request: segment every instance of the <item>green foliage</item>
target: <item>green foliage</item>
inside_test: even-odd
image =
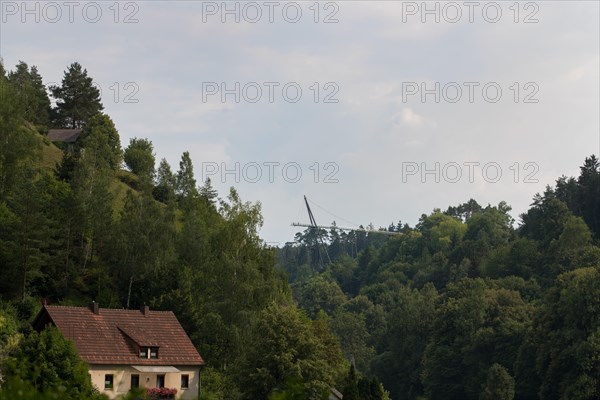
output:
[[[156,181],[156,185],[153,190],[152,194],[155,199],[164,203],[169,203],[175,199],[176,178],[172,171],[170,166],[167,161],[163,158],[160,163],[157,172]]]
[[[380,378],[394,399],[413,399],[423,393],[423,384],[421,379],[422,369],[421,361],[432,331],[435,318],[436,306],[438,299],[438,294],[433,285],[429,284],[421,290],[402,288],[398,294],[398,300],[394,308],[388,316],[389,326],[381,352],[375,356],[372,366],[373,373]]]
[[[494,363],[511,366],[515,363],[520,345],[527,330],[533,308],[525,303],[518,292],[487,287],[484,281],[478,280],[464,280],[448,286],[435,321],[431,339],[425,352],[423,360],[424,367],[423,374],[426,392],[431,399],[469,399],[478,397],[481,386],[485,379],[485,372]]]
[[[26,166],[30,166],[40,159],[42,142],[40,136],[26,125],[26,104],[22,94],[5,79],[0,79],[0,143],[3,143],[0,147],[0,201],[4,200],[7,194],[19,179],[20,171]]]
[[[174,231],[172,223],[172,215],[157,203],[148,195],[136,195],[129,191],[126,196],[125,203],[119,220],[114,229],[109,243],[111,262],[121,288],[118,293],[127,294],[122,299],[127,308],[133,304],[141,305],[145,299],[150,298],[147,291],[152,291],[154,285],[165,285],[165,278],[160,278],[161,274],[169,276],[171,264],[174,260]],[[134,285],[139,286],[138,290],[132,291]]]
[[[207,367],[202,369],[202,388],[200,396],[200,400],[225,400],[230,397],[227,396],[233,384],[228,376],[211,367]]]
[[[339,336],[344,355],[356,365],[360,370],[367,370],[375,354],[374,343],[371,337],[375,335],[377,331],[385,328],[385,322],[381,315],[381,310],[374,305],[366,296],[357,296],[347,302],[339,309],[335,313],[331,324],[333,331]]]
[[[69,397],[65,397],[66,386],[60,386],[57,388],[49,389],[42,392],[38,391],[31,383],[18,377],[6,379],[3,383],[2,388],[0,388],[0,400],[58,400],[69,399]],[[108,400],[108,397],[95,392],[87,396],[82,395],[76,399],[78,400]]]
[[[359,400],[360,398],[359,390],[358,385],[358,379],[354,365],[351,365],[347,376],[344,383],[343,394],[345,399],[354,400]]]
[[[481,400],[513,400],[515,394],[514,389],[515,384],[514,380],[507,370],[499,364],[495,363],[489,368],[485,385],[483,390],[479,398]]]
[[[546,191],[543,196],[536,194],[532,207],[525,214],[521,215],[522,222],[521,231],[522,236],[539,241],[546,246],[554,239],[558,239],[559,235],[563,231],[565,223],[571,214],[566,204],[556,197],[551,187],[547,187]]]
[[[435,253],[439,251],[448,252],[454,243],[461,240],[467,231],[468,226],[455,218],[451,217],[440,212],[434,212],[433,214],[420,221],[419,229],[423,232],[425,241],[427,241],[427,247],[431,253]]]
[[[58,105],[53,111],[55,127],[84,127],[84,136],[64,154],[43,139],[49,105],[37,70],[21,62],[8,77],[0,67],[0,260],[3,278],[0,282],[0,345],[11,374],[3,383],[0,398],[96,398],[72,354],[58,339],[22,335],[31,330],[28,323],[44,298],[58,304],[83,305],[94,299],[109,307],[137,307],[145,302],[153,308],[173,310],[208,364],[203,373],[203,399],[323,399],[331,388],[343,389],[346,399],[387,399],[386,387],[394,400],[513,398],[528,400],[590,399],[598,397],[600,346],[599,278],[600,258],[600,170],[596,156],[587,157],[577,178],[562,177],[536,197],[515,231],[508,204],[481,206],[474,200],[422,216],[415,228],[399,222],[386,230],[402,233],[394,237],[359,231],[311,228],[297,234],[296,241],[276,250],[266,246],[258,234],[262,225],[261,204],[244,202],[233,187],[221,200],[209,179],[198,189],[189,152],[184,152],[176,174],[163,158],[154,176],[154,149],[148,139],[133,139],[124,156],[131,172],[119,170],[123,157],[118,132],[109,116],[102,114],[99,96],[85,70],[75,63],[66,73],[61,87],[53,90]],[[50,169],[62,157],[55,175]]]
[[[598,376],[600,369],[600,316],[598,312],[600,308],[600,272],[598,268],[582,268],[562,274],[558,277],[554,286],[548,290],[544,305],[539,309],[527,341],[534,357],[533,363],[541,384],[539,395],[542,400],[555,399],[588,399],[597,394]],[[527,368],[521,368],[521,374],[528,374]],[[523,353],[522,358],[528,356]],[[527,365],[523,359],[522,364]]]
[[[358,377],[353,365],[351,365],[347,376],[345,380],[343,392],[344,399],[348,400],[389,400],[388,393],[383,388],[380,382],[376,379],[370,379],[363,377]]]
[[[136,175],[128,171],[124,170],[119,170],[121,171],[117,171],[116,176],[118,179],[130,188],[137,191],[142,189],[142,185],[140,183],[140,178]]]
[[[245,393],[243,398],[250,399],[266,398],[275,389],[285,391],[290,379],[304,380],[304,392],[307,399],[321,399],[324,393],[334,384],[337,370],[342,364],[341,354],[338,350],[334,357],[327,353],[323,343],[319,341],[311,321],[301,312],[293,306],[280,306],[275,304],[262,311],[253,329],[255,339],[247,350],[240,372],[240,380]]]
[[[298,300],[301,307],[306,310],[309,316],[314,318],[320,310],[322,310],[332,316],[336,309],[346,302],[346,296],[335,281],[325,279],[323,276],[319,275],[310,278],[303,282],[298,289]]]
[[[565,348],[567,342],[557,342],[540,350],[547,337],[558,338],[556,333],[539,333],[541,325],[562,332],[562,324],[537,322],[541,311],[550,303],[547,296],[557,275],[583,267],[600,265],[600,249],[595,241],[593,210],[598,206],[590,201],[596,192],[586,183],[585,189],[578,182],[596,182],[599,164],[594,156],[586,159],[579,179],[558,179],[556,189],[548,187],[543,195],[536,195],[531,209],[522,216],[523,223],[515,232],[507,203],[483,207],[473,200],[442,212],[436,209],[429,215],[423,215],[415,228],[391,225],[389,230],[403,232],[402,236],[376,241],[354,253],[349,251],[324,267],[313,261],[326,252],[340,254],[342,235],[334,229],[319,234],[326,240],[325,246],[316,246],[316,230],[309,229],[296,235],[297,244],[285,246],[279,253],[281,266],[288,272],[296,300],[313,317],[322,309],[331,315],[331,326],[340,340],[345,357],[354,360],[360,371],[375,375],[382,380],[394,399],[470,399],[476,399],[484,395],[500,398],[492,384],[498,380],[512,381],[517,398],[536,399],[539,393],[556,393],[559,385],[568,393],[561,398],[590,398],[596,380],[591,373],[572,374],[574,378],[563,384],[550,384],[568,376],[566,369],[551,373],[552,378],[545,378],[543,371],[555,365],[547,359]],[[595,337],[592,333],[578,348],[576,354],[590,353],[592,358],[577,356],[572,359],[584,359],[589,368],[596,368],[593,360]],[[584,312],[573,312],[580,327],[585,317],[598,315],[597,308],[587,306]],[[506,369],[507,377],[500,373],[495,364]],[[563,355],[556,365],[563,365],[567,356]],[[569,369],[577,371],[577,367],[571,362]],[[510,383],[498,385],[510,390]]]
[[[94,257],[94,247],[108,237],[110,226],[112,222],[112,202],[113,196],[110,187],[114,174],[113,165],[115,161],[115,154],[111,145],[109,136],[99,127],[90,129],[89,134],[85,137],[84,146],[85,150],[81,155],[76,165],[71,186],[74,198],[75,212],[75,227],[81,235],[81,256],[83,267]]]
[[[50,88],[53,96],[56,100],[56,108],[54,118],[54,125],[57,127],[72,128],[80,128],[85,126],[92,117],[103,110],[103,106],[101,102],[99,89],[95,87],[92,78],[87,75],[87,70],[82,68],[79,63],[73,62],[64,73],[61,86],[54,86]]]
[[[598,200],[600,197],[600,162],[594,154],[585,159],[584,165],[580,169],[580,175],[577,180],[577,187],[574,195],[577,200],[571,207],[576,215],[582,216],[586,223],[594,234],[596,239],[600,239],[600,203]]]
[[[87,366],[78,356],[74,344],[66,340],[56,328],[48,328],[40,333],[32,332],[20,342],[19,347],[9,354],[3,363],[2,371],[5,378],[13,383],[25,382],[40,393],[61,393],[61,399],[67,399],[78,400],[92,397],[94,393]],[[12,391],[9,386],[8,391]]]
[[[15,349],[19,342],[20,338],[18,331],[19,325],[17,311],[9,304],[0,303],[0,355],[9,353]]]
[[[176,193],[179,197],[180,201],[182,205],[194,198],[197,197],[198,193],[196,185],[196,181],[194,177],[193,166],[189,152],[185,151],[182,155],[178,171],[176,177]]]
[[[558,239],[554,241],[550,244],[550,254],[554,260],[552,267],[553,277],[563,272],[584,266],[600,265],[600,249],[592,245],[592,234],[582,218],[572,216],[567,219],[563,230]]]
[[[129,146],[125,149],[124,158],[125,163],[130,170],[130,171],[139,176],[143,182],[151,183],[155,173],[155,156],[153,152],[153,146],[151,140],[146,139],[131,138]]]
[[[130,389],[130,390],[126,395],[117,397],[120,400],[149,400],[148,396],[147,395],[147,390],[144,388],[140,387],[138,388]]]
[[[207,177],[207,178],[204,184],[200,189],[199,195],[200,193],[200,195],[208,204],[213,205],[215,204],[217,197],[218,194],[216,190],[213,189],[210,177]]]
[[[526,279],[530,278],[536,274],[546,274],[539,269],[542,259],[542,255],[539,250],[538,242],[534,240],[525,238],[518,238],[511,243],[500,246],[491,251],[488,259],[484,262],[483,275],[494,278],[499,278],[507,276],[515,276],[522,277]]]
[[[78,159],[78,155],[71,152],[67,152],[62,154],[62,158],[55,168],[55,175],[60,179],[64,181],[68,182],[72,181],[74,175],[74,171],[77,165]]]
[[[5,258],[7,275],[15,278],[12,283],[19,282],[18,291],[21,299],[25,298],[29,282],[39,277],[41,268],[48,262],[48,255],[45,249],[48,244],[44,242],[50,232],[49,210],[47,210],[50,187],[53,183],[53,177],[46,175],[37,175],[37,170],[30,168],[24,168],[20,173],[21,180],[15,186],[7,201],[16,217],[13,224],[8,225],[5,233],[20,241],[20,247],[13,248],[12,255]]]
[[[8,81],[16,88],[24,102],[24,118],[38,127],[39,131],[44,131],[47,127],[50,121],[51,103],[40,75],[36,66],[29,67],[25,62],[21,61],[17,64],[15,71],[8,72]]]
[[[308,398],[305,389],[305,382],[300,378],[291,378],[287,380],[283,390],[278,390],[274,391],[269,395],[268,400],[307,400]],[[323,396],[321,397],[324,399],[327,397]]]
[[[123,156],[121,147],[119,134],[113,122],[109,116],[105,114],[97,113],[90,117],[85,126],[83,137],[83,145],[84,149],[98,145],[97,141],[102,140],[104,148],[101,156],[107,161],[109,166],[112,171],[116,171],[121,164]]]

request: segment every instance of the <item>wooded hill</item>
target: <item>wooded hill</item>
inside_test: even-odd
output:
[[[577,178],[561,177],[542,194],[536,194],[529,210],[521,216],[516,230],[507,203],[482,207],[475,200],[422,215],[415,228],[402,223],[392,224],[386,230],[403,233],[392,237],[375,233],[316,230],[312,229],[296,234],[296,242],[279,250],[278,263],[287,271],[297,303],[312,317],[326,311],[346,358],[354,360],[358,369],[381,380],[393,399],[599,399],[600,393],[600,175],[598,159],[593,155],[586,159]],[[330,258],[333,262],[324,264],[321,260]]]
[[[67,399],[97,398],[71,347],[54,332],[32,334],[29,323],[44,300],[52,304],[86,306],[94,299],[103,307],[137,308],[145,302],[154,309],[173,310],[207,364],[203,372],[202,399],[323,399],[334,386],[348,399],[386,399],[388,390],[392,399],[593,399],[600,393],[600,169],[595,155],[586,159],[578,178],[561,178],[534,201],[515,229],[507,204],[483,207],[473,201],[423,216],[415,227],[399,224],[389,227],[404,234],[395,237],[357,232],[319,232],[325,243],[317,250],[317,232],[310,228],[298,234],[296,243],[277,250],[266,246],[257,233],[262,221],[260,204],[242,201],[233,187],[221,200],[209,182],[196,183],[190,156],[184,151],[176,172],[164,159],[157,163],[151,140],[135,137],[123,150],[115,124],[103,111],[100,97],[85,69],[76,62],[67,68],[60,86],[49,89],[56,104],[53,108],[37,69],[21,62],[9,73],[0,65],[0,210],[0,338],[3,381],[0,398],[42,398],[42,393]],[[50,128],[82,128],[83,133],[73,146],[55,146],[45,137]],[[316,253],[326,248],[333,262],[323,264]]]

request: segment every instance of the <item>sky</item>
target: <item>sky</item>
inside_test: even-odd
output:
[[[69,64],[80,62],[101,90],[105,112],[115,121],[124,148],[134,136],[152,140],[157,160],[165,157],[176,171],[182,152],[190,151],[199,185],[208,177],[223,198],[234,185],[244,201],[261,202],[264,222],[260,235],[270,246],[292,241],[297,230],[291,222],[309,223],[302,195],[309,197],[318,224],[387,226],[400,220],[413,226],[422,215],[473,199],[484,205],[507,201],[515,219],[528,208],[533,196],[562,175],[576,176],[586,156],[600,154],[600,2],[596,1],[458,1],[256,1],[59,1],[29,2],[1,0],[0,5],[0,56],[9,71],[21,60],[38,67],[46,85],[58,84]]]

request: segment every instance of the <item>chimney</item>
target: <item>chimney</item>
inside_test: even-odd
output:
[[[140,307],[140,311],[147,317],[149,314],[149,306],[147,306],[144,302],[143,306]]]
[[[94,301],[90,304],[90,308],[93,313],[99,315],[99,304]]]

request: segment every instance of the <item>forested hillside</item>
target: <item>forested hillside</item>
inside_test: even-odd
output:
[[[0,282],[0,345],[5,383],[1,398],[14,399],[23,386],[53,392],[66,385],[74,400],[91,396],[84,381],[90,377],[61,375],[63,354],[72,354],[52,336],[39,337],[31,333],[30,322],[45,301],[51,304],[87,306],[92,300],[111,308],[137,308],[146,303],[153,309],[173,311],[207,363],[203,373],[203,399],[253,399],[284,395],[287,386],[312,398],[320,398],[330,387],[341,386],[349,367],[325,319],[313,321],[294,305],[284,272],[275,269],[275,253],[256,234],[262,223],[260,204],[242,201],[234,188],[220,199],[209,182],[197,184],[189,152],[183,152],[178,168],[174,170],[164,159],[157,163],[151,140],[134,138],[123,150],[118,131],[109,116],[104,114],[100,96],[86,70],[76,63],[67,68],[61,87],[50,88],[57,105],[53,109],[37,69],[20,63],[13,72],[0,71],[0,256],[2,275]],[[73,146],[58,149],[44,136],[49,128],[83,128],[83,134]],[[41,347],[45,355],[41,361],[35,355]]]
[[[61,85],[51,88],[52,103],[37,69],[21,62],[10,72],[0,65],[0,352],[2,363],[1,399],[33,399],[60,393],[61,399],[99,398],[72,346],[55,331],[32,333],[30,322],[43,303],[86,306],[94,299],[104,308],[138,308],[145,303],[153,309],[173,311],[208,365],[202,372],[202,399],[325,399],[333,387],[343,392],[345,400],[416,399],[598,399],[600,392],[600,169],[596,156],[587,157],[577,178],[559,178],[554,186],[534,198],[530,209],[515,222],[506,203],[483,207],[474,200],[423,216],[414,228],[400,222],[387,228],[401,234],[305,230],[281,250],[268,247],[257,233],[262,223],[261,204],[243,201],[233,187],[226,195],[215,192],[210,181],[196,182],[190,154],[183,149],[178,167],[157,158],[151,140],[136,137],[125,146],[86,70],[76,62],[66,69]],[[50,143],[46,135],[50,128],[81,128],[84,132],[73,145]],[[327,251],[331,263],[318,255]]]
[[[598,159],[593,155],[586,159],[577,178],[560,178],[542,194],[535,195],[530,209],[521,216],[516,230],[506,202],[483,207],[474,200],[421,216],[415,228],[399,222],[386,229],[400,234],[392,237],[375,233],[313,230],[297,234],[295,243],[287,245],[279,251],[279,264],[287,271],[297,303],[313,318],[323,312],[330,316],[330,325],[341,343],[344,355],[355,362],[358,369],[381,380],[393,399],[569,399],[599,399],[600,393],[600,172]]]

